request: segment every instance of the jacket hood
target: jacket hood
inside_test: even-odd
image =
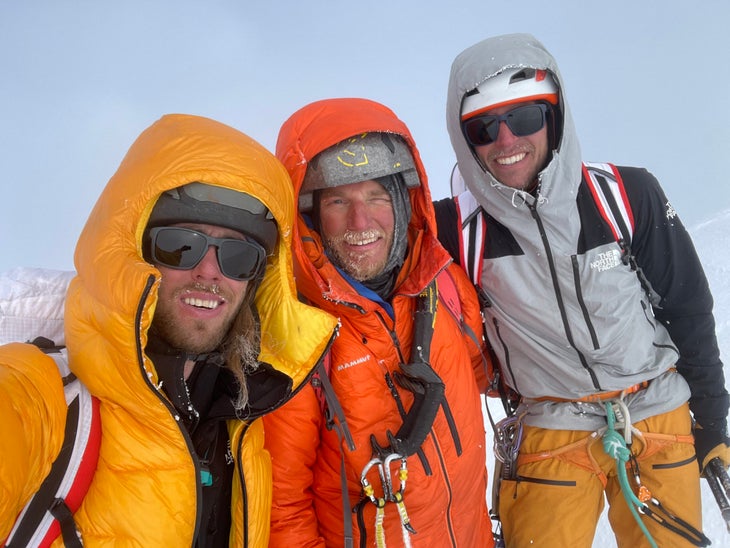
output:
[[[295,387],[304,380],[327,346],[335,323],[333,318],[298,301],[293,283],[291,252],[292,225],[294,216],[293,197],[287,173],[275,157],[253,139],[219,122],[197,116],[174,114],[162,117],[139,136],[101,194],[80,236],[75,255],[76,276],[70,286],[65,312],[66,337],[72,369],[98,397],[122,401],[142,399],[152,391],[140,389],[148,382],[156,386],[159,379],[152,363],[142,352],[147,343],[147,332],[154,314],[161,272],[142,259],[142,237],[152,208],[162,192],[196,180],[248,193],[259,199],[271,212],[278,226],[279,236],[256,295],[256,304],[261,321],[261,360],[290,376]]]
[[[467,92],[471,91],[486,80],[508,68],[530,68],[547,70],[552,74],[560,90],[559,108],[562,115],[562,135],[550,162],[540,174],[538,203],[574,201],[580,180],[581,156],[571,114],[565,96],[565,87],[555,60],[540,42],[529,34],[510,34],[487,39],[472,46],[458,55],[452,64],[447,95],[447,127],[461,173],[467,187],[482,205],[493,214],[508,215],[512,206],[535,199],[523,191],[513,189],[499,183],[477,160],[461,129],[461,106]],[[560,188],[555,184],[560,180]]]
[[[275,153],[283,163],[290,175],[297,204],[304,177],[309,163],[318,153],[354,135],[372,132],[383,132],[397,134],[406,142],[413,157],[420,185],[408,189],[412,210],[412,214],[408,229],[409,249],[404,268],[419,279],[409,278],[409,284],[403,285],[404,275],[399,276],[400,287],[396,290],[409,292],[419,285],[418,292],[428,282],[427,278],[445,266],[451,260],[443,249],[434,249],[432,257],[426,254],[437,247],[435,217],[426,173],[412,135],[404,123],[388,108],[376,102],[358,98],[337,98],[318,101],[305,106],[296,112],[281,126]],[[333,279],[341,279],[323,252],[318,234],[310,229],[301,217],[295,229],[294,245],[296,258],[308,256],[306,268],[309,272],[305,277],[319,287],[313,290],[317,295],[333,289]],[[421,249],[419,256],[413,256],[413,242],[420,238],[427,247]],[[425,268],[413,268],[420,260],[431,264]],[[298,286],[307,296],[308,284],[298,282]],[[306,251],[302,245],[302,237],[308,242]]]

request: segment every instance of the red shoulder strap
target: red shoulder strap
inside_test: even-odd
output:
[[[16,546],[29,546],[48,547],[59,535],[63,536],[65,544],[71,546],[80,545],[73,515],[78,510],[92,482],[97,466],[101,441],[101,424],[99,400],[90,394],[87,388],[70,371],[64,349],[43,349],[55,362],[63,378],[67,412],[63,446],[46,477],[37,492],[33,495],[19,515],[10,534],[3,545],[9,548]]]
[[[626,242],[630,242],[633,235],[634,225],[634,218],[621,175],[615,165],[607,163],[595,163],[585,162],[583,166],[583,177],[587,184],[598,209],[602,216],[610,226],[616,242],[623,238]]]
[[[443,268],[436,277],[437,283],[438,297],[460,326],[462,323],[462,314],[461,303],[455,282],[448,268]]]

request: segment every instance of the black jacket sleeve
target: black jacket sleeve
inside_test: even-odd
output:
[[[676,369],[687,379],[691,390],[690,407],[697,423],[705,429],[725,431],[729,401],[716,337],[712,295],[701,263],[689,235],[655,177],[644,169],[621,167],[620,171],[632,210],[635,224],[631,250],[651,286],[662,297],[659,306],[653,310],[656,319],[666,327],[680,354]]]
[[[453,198],[444,198],[433,203],[435,211],[437,226],[438,238],[442,245],[449,253],[458,265],[460,262],[459,235],[460,228],[458,225],[458,216],[455,202]]]

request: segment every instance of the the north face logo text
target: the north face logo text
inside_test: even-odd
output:
[[[599,271],[605,271],[616,267],[621,264],[621,253],[617,250],[612,250],[610,251],[599,254],[595,260],[590,263],[590,268]]]

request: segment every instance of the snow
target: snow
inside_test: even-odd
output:
[[[62,338],[62,331],[59,327],[63,310],[63,291],[73,273],[53,270],[16,268],[5,272],[0,272],[0,344],[14,340],[30,340],[36,336],[46,334],[48,328]],[[730,209],[690,230],[696,248],[701,259],[715,300],[716,329],[721,355],[724,359],[726,380],[730,378],[730,306],[730,259],[727,254],[730,229]],[[717,548],[730,546],[730,537],[717,505],[704,479],[702,483],[703,531]],[[594,548],[616,548],[616,543],[604,512],[598,526],[593,544]],[[495,421],[502,417],[499,402],[492,400],[489,405]],[[491,428],[487,422],[487,447],[492,455]],[[491,482],[487,494],[488,503],[491,498]],[[48,299],[38,299],[38,293],[45,294]],[[490,462],[490,474],[494,463]]]
[[[730,258],[727,253],[730,230],[730,210],[727,210],[711,220],[701,224],[690,230],[696,248],[704,267],[715,301],[714,311],[716,323],[716,329],[721,357],[724,363],[726,387],[730,378]],[[719,509],[706,482],[702,481],[703,524],[704,532],[712,542],[712,546],[726,547],[730,546],[730,535],[720,514]],[[616,546],[607,542],[606,544],[594,544],[601,547]]]
[[[66,289],[74,273],[66,271],[20,267],[0,273],[0,344],[18,341],[24,342],[33,340],[37,336],[43,336],[52,340],[59,345],[64,345],[63,321],[64,305]]]

